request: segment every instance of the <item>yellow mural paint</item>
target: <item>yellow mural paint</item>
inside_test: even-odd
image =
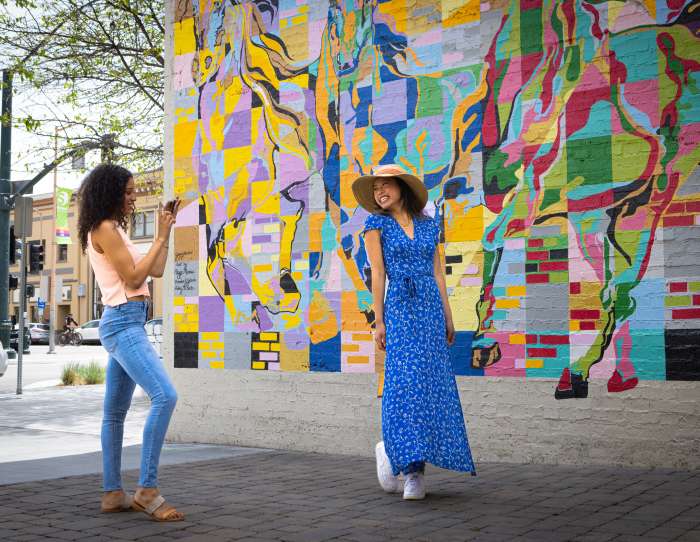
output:
[[[483,235],[484,227],[484,214],[481,206],[477,206],[467,209],[466,207],[467,203],[459,203],[453,200],[446,203],[446,207],[445,212],[446,216],[445,239],[448,243],[467,241],[479,241]]]
[[[174,157],[177,158],[183,158],[191,155],[192,150],[197,133],[197,124],[196,120],[191,122],[182,122],[175,124],[174,129],[173,147]]]
[[[509,343],[513,345],[522,345],[526,344],[526,335],[522,333],[514,333],[509,336]]]
[[[272,264],[258,264],[253,266],[252,267],[252,271],[255,273],[272,272],[273,270]]]
[[[250,146],[244,146],[230,149],[224,149],[223,153],[224,159],[224,174],[226,178],[248,167],[252,159],[252,150]],[[242,191],[240,187],[238,192]]]
[[[294,350],[289,348],[283,344],[278,343],[273,345],[279,347],[280,357],[280,369],[284,371],[289,371],[302,372],[309,371],[310,366],[309,361],[309,350],[308,346],[299,350]]]
[[[174,55],[184,55],[194,53],[196,52],[196,44],[194,32],[194,18],[186,18],[179,22],[175,22],[173,26]]]
[[[510,286],[506,288],[506,295],[510,297],[522,297],[526,295],[526,286],[522,285],[518,286]]]
[[[369,357],[367,356],[347,356],[346,361],[349,364],[361,365],[365,365],[369,363],[370,361]]]
[[[442,25],[445,27],[451,27],[458,26],[463,24],[477,22],[480,18],[480,0],[442,0],[441,4],[442,10]]]
[[[520,299],[512,299],[502,298],[496,300],[495,307],[501,309],[512,309],[520,307]]]
[[[335,336],[338,332],[338,321],[336,316],[325,297],[320,291],[314,291],[309,306],[308,318],[309,320],[309,335],[312,343],[318,343],[329,339]]]
[[[540,369],[544,367],[544,360],[542,359],[527,359],[526,362],[526,368],[529,369]]]

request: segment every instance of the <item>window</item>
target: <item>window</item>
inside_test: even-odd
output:
[[[154,222],[155,218],[154,211],[145,211],[132,214],[131,235],[132,240],[133,239],[153,238],[155,231],[155,224]]]
[[[68,257],[68,245],[57,245],[58,249],[57,250],[57,263],[62,263],[67,261]]]

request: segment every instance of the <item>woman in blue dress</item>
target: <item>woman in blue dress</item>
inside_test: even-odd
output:
[[[363,231],[366,251],[371,265],[371,288],[374,300],[375,340],[378,348],[386,351],[385,380],[382,407],[382,425],[383,441],[376,445],[377,473],[381,487],[388,492],[398,492],[402,489],[399,474],[404,476],[403,498],[410,501],[425,498],[424,471],[426,462],[447,469],[475,473],[457,388],[447,348],[453,343],[455,333],[438,246],[441,231],[437,221],[425,215],[423,211],[428,199],[427,191],[420,179],[405,172],[400,166],[386,165],[375,168],[374,174],[358,178],[353,184],[353,192],[358,203],[370,213]],[[386,278],[389,284],[385,296]]]

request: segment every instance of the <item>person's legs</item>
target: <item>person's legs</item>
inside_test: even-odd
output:
[[[104,411],[101,432],[101,437],[103,460],[103,488],[105,492],[122,490],[121,473],[121,459],[123,436],[124,420],[130,406],[135,386],[134,382],[119,364],[115,358],[110,355],[106,371],[106,387],[104,401]]]
[[[169,422],[177,400],[177,394],[169,378],[159,357],[148,340],[142,324],[139,320],[136,325],[130,326],[120,332],[113,354],[123,368],[136,383],[144,389],[151,401],[151,408],[144,428],[139,486],[147,488],[157,488],[157,476],[160,453]]]
[[[419,462],[414,462],[409,464],[404,471],[403,474],[419,473],[423,474],[425,470],[425,462],[421,461],[417,461]]]

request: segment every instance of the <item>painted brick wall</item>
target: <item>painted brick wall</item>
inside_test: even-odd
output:
[[[168,156],[165,173],[173,191],[187,202],[178,220],[171,274],[174,376],[184,392],[172,435],[248,444],[305,447],[343,431],[360,434],[347,448],[359,453],[377,436],[375,375],[383,370],[382,356],[373,349],[369,269],[360,231],[367,214],[353,203],[351,181],[377,164],[396,163],[423,177],[431,195],[427,211],[442,223],[449,293],[458,331],[451,362],[460,379],[466,416],[485,458],[652,464],[663,452],[635,450],[640,442],[663,435],[685,452],[698,449],[697,429],[674,435],[699,408],[691,398],[700,377],[700,62],[700,5],[693,1],[600,2],[380,0],[210,2],[173,0],[169,5]],[[314,426],[288,442],[269,432],[278,424],[307,424]],[[201,413],[214,411],[233,420],[225,429]],[[556,383],[560,398],[595,396],[595,401],[554,401]],[[526,437],[540,435],[516,450],[508,437]],[[683,453],[671,453],[663,464],[685,464]],[[252,426],[243,415],[258,407],[263,413]],[[258,391],[243,394],[242,385]]]

